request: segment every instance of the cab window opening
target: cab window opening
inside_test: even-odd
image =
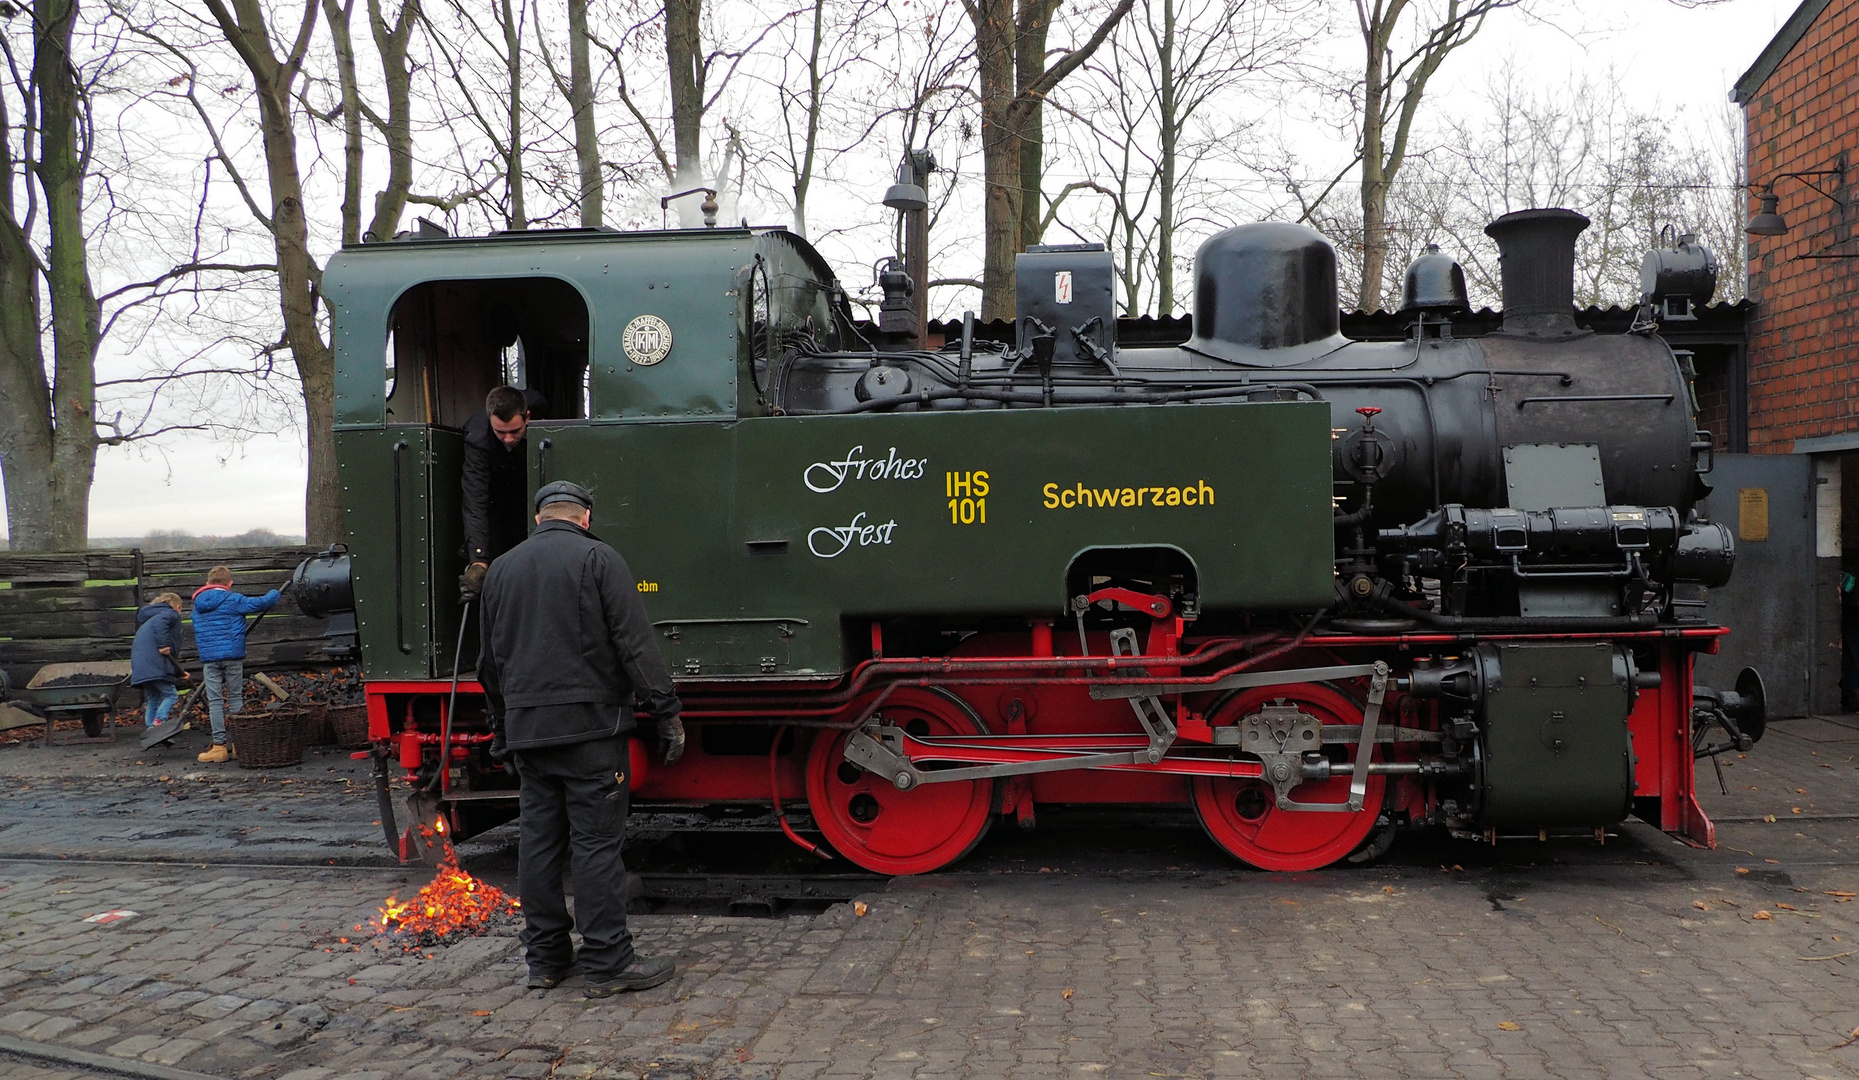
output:
[[[538,392],[548,403],[536,409],[533,419],[578,420],[591,415],[590,316],[581,294],[564,280],[527,278],[424,282],[406,291],[394,305],[386,342],[386,414],[389,423],[419,423],[461,429],[495,386],[509,385]]]

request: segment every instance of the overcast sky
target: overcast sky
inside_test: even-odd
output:
[[[1565,0],[1554,25],[1528,22],[1502,13],[1494,17],[1475,47],[1455,55],[1442,71],[1424,109],[1441,110],[1468,99],[1506,62],[1530,73],[1538,85],[1562,85],[1587,73],[1613,70],[1637,107],[1649,110],[1656,105],[1679,127],[1695,130],[1720,120],[1731,87],[1797,5],[1796,0],[1735,0],[1690,10],[1664,0]],[[133,448],[104,448],[99,454],[92,498],[91,535],[135,538],[155,529],[180,529],[200,534],[233,534],[260,527],[300,536],[305,462],[301,432],[287,431],[235,444],[179,435]],[[785,222],[779,209],[766,216],[770,222]],[[841,273],[857,277],[865,269],[846,267]]]

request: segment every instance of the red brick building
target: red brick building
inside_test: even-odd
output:
[[[1806,658],[1807,701],[1815,712],[1840,710],[1843,667],[1847,710],[1859,706],[1859,602],[1841,589],[1841,574],[1859,574],[1859,241],[1853,234],[1859,210],[1859,0],[1804,0],[1735,86],[1732,97],[1744,110],[1751,219],[1748,240],[1748,297],[1755,305],[1749,328],[1743,420],[1748,450],[1759,456],[1730,470],[1746,503],[1751,494],[1788,496],[1775,504],[1778,527],[1798,520],[1799,541],[1784,554],[1766,528],[1740,545],[1738,573],[1768,587],[1760,604],[1771,607],[1799,602],[1806,614],[1805,658],[1771,643],[1779,665]]]
[[[1859,184],[1859,0],[1805,0],[1738,83],[1732,98],[1745,109],[1748,181],[1758,194],[1771,186],[1786,233],[1749,236],[1749,297],[1758,304],[1751,324],[1747,410],[1749,449],[1762,454],[1859,449],[1859,241],[1853,236],[1859,208],[1851,205]],[[1752,194],[1751,213],[1760,213],[1762,202]],[[1833,173],[1795,178],[1790,173]]]

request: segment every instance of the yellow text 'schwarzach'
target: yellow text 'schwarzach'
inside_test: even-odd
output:
[[[1046,483],[1043,488],[1045,509],[1211,506],[1215,504],[1215,490],[1201,479],[1192,486],[1088,487],[1081,482],[1069,487],[1062,487],[1056,482]]]

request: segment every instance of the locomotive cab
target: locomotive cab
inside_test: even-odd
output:
[[[372,677],[418,679],[450,676],[456,657],[467,672],[476,653],[473,632],[457,635],[461,615],[455,583],[464,563],[461,499],[463,426],[495,386],[512,385],[541,394],[528,439],[530,491],[553,469],[573,468],[588,425],[728,419],[763,412],[756,381],[768,378],[767,343],[798,326],[823,326],[833,344],[845,319],[811,267],[796,273],[797,252],[779,236],[742,230],[645,234],[566,230],[476,238],[420,237],[347,249],[333,258],[324,282],[334,309],[338,364],[336,429],[364,661]],[[674,455],[628,461],[629,467],[674,479],[702,466]],[[639,512],[636,500],[603,502],[603,515]],[[738,311],[735,319],[708,318],[718,303]],[[384,352],[384,367],[366,363]]]

